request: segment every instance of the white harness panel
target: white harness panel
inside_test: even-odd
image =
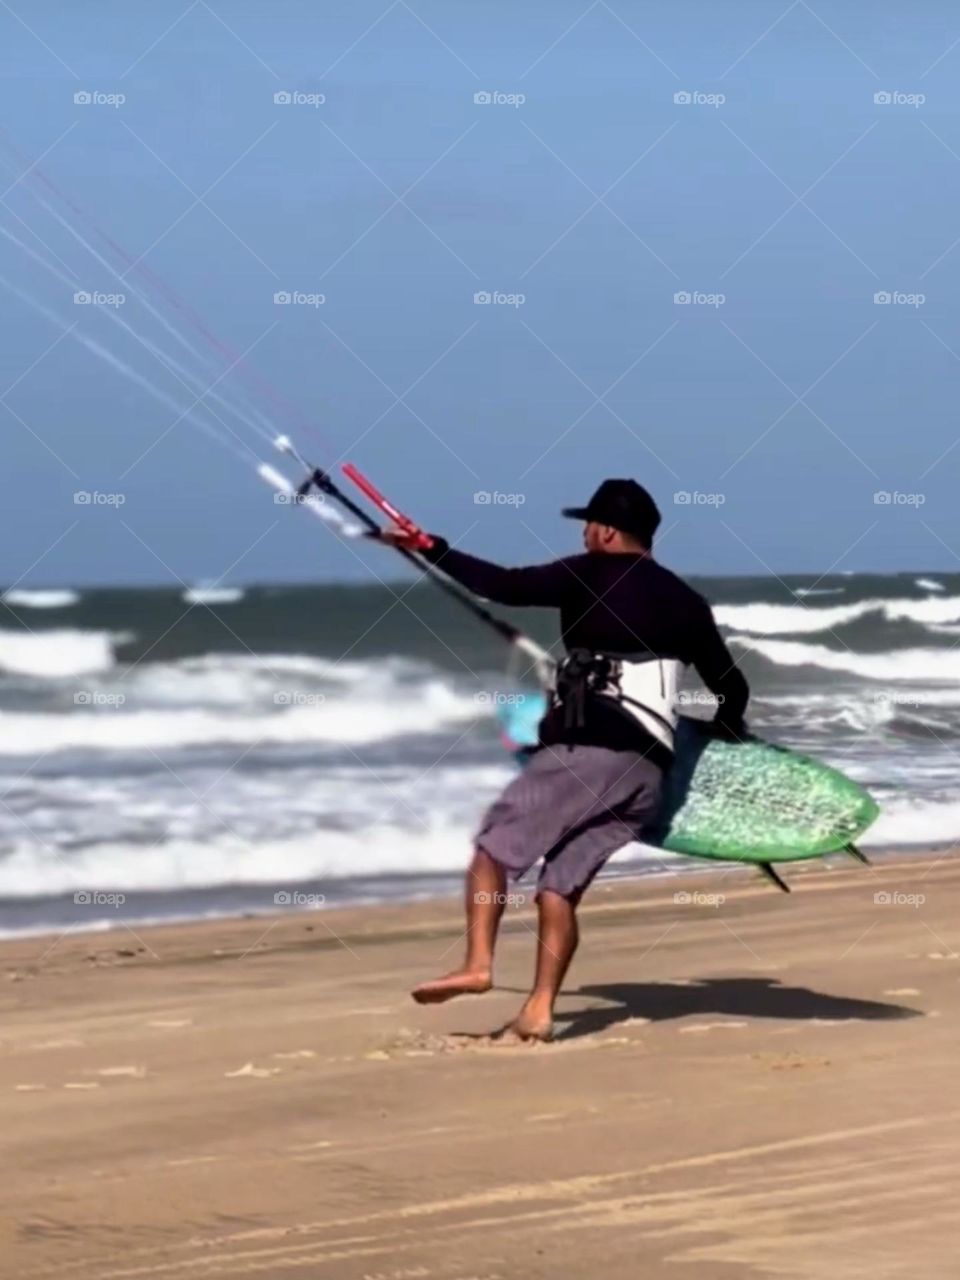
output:
[[[596,692],[602,696],[612,697],[643,726],[649,734],[672,750],[678,718],[677,700],[681,663],[675,659],[653,658],[641,661],[618,660],[614,663],[611,678],[605,687],[598,687]]]
[[[584,714],[583,700],[587,697],[604,697],[614,702],[637,721],[650,736],[672,751],[678,718],[677,700],[681,663],[678,659],[656,658],[626,659],[582,650],[571,654],[558,670],[554,696],[561,705],[567,704],[567,714],[576,718]]]

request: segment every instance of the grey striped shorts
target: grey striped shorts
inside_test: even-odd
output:
[[[662,771],[640,753],[617,751],[603,747],[558,745],[538,749],[525,767],[489,808],[476,835],[476,843],[504,868],[511,879],[518,880],[542,859],[538,890],[549,889],[569,898],[581,894],[612,854],[641,835],[656,817],[659,805]]]

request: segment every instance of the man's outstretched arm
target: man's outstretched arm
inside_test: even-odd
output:
[[[419,554],[472,593],[498,604],[521,606],[561,607],[576,584],[576,573],[569,560],[559,560],[541,565],[517,568],[507,568],[454,549],[441,537],[433,535],[433,546],[428,550],[420,550]]]

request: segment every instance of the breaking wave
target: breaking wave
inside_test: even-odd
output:
[[[788,634],[811,634],[836,628],[871,614],[890,622],[909,621],[928,626],[960,621],[960,595],[919,599],[870,599],[848,604],[820,607],[807,606],[799,602],[793,605],[760,603],[721,605],[715,606],[714,612],[719,623],[733,630],[763,635]]]
[[[760,640],[748,635],[732,635],[730,642],[761,656],[778,666],[789,667],[809,666],[854,675],[870,680],[893,682],[917,681],[928,685],[934,681],[951,682],[960,680],[960,649],[906,649],[870,654],[831,649],[826,646],[786,640]]]
[[[24,608],[51,609],[65,608],[79,603],[81,597],[78,592],[68,589],[38,589],[32,590],[15,588],[3,593],[2,600],[9,605]]]
[[[41,677],[58,678],[93,674],[107,671],[114,666],[114,646],[129,639],[129,633],[113,633],[105,631],[85,631],[64,629],[35,632],[0,630],[0,672]]]

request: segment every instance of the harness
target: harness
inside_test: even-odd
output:
[[[596,698],[607,699],[631,716],[656,740],[672,751],[678,718],[676,703],[681,663],[677,660],[646,655],[621,656],[575,648],[558,666],[552,696],[554,706],[562,710],[565,730],[584,728],[589,700]]]

